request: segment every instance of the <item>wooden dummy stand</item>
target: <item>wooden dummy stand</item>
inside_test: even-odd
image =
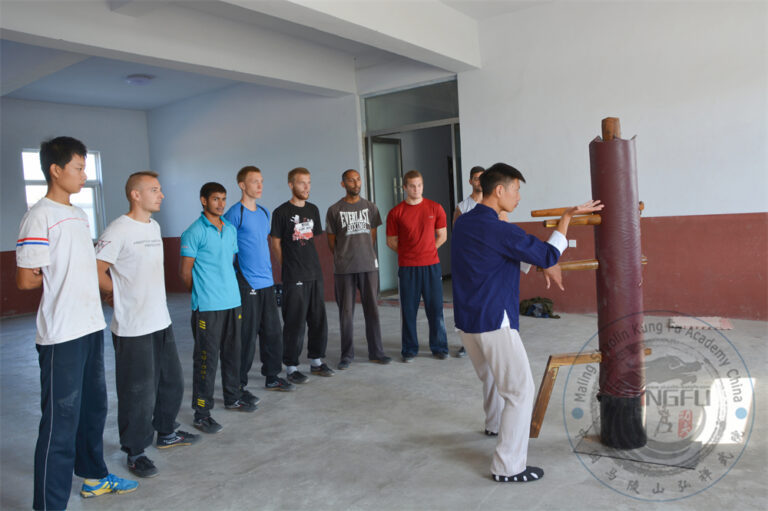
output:
[[[547,409],[560,367],[592,363],[600,363],[602,359],[602,354],[596,350],[594,351],[579,353],[567,353],[550,355],[545,370],[534,405],[529,436],[531,438],[538,438],[539,434]],[[646,356],[651,354],[651,348],[645,348],[644,352]]]
[[[538,438],[539,434],[560,367],[591,363],[599,363],[603,360],[600,351],[596,350],[590,352],[554,354],[549,357],[534,406],[530,428],[529,438]],[[595,270],[599,267],[598,259],[587,259],[559,263],[562,271]],[[602,123],[602,130],[603,140],[611,140],[615,137],[620,137],[620,131],[619,118],[605,118]],[[570,225],[574,226],[587,225],[591,226],[600,225],[602,220],[599,214],[581,215],[572,218]],[[568,208],[551,208],[531,211],[531,217],[545,217],[562,216]],[[550,219],[543,222],[544,226],[550,228],[556,227],[559,219]],[[651,355],[651,348],[644,348],[645,356]],[[639,202],[638,207],[641,213],[644,209],[644,202]],[[647,264],[647,257],[641,256],[641,264]],[[543,271],[540,267],[536,271]]]

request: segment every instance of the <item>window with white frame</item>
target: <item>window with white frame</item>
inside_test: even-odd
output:
[[[104,227],[104,208],[101,187],[101,169],[99,152],[89,151],[86,157],[86,169],[87,181],[79,193],[70,196],[70,202],[84,210],[88,217],[92,238],[96,240]],[[28,209],[47,194],[47,183],[43,174],[39,157],[39,150],[35,149],[22,150],[22,164],[25,183],[26,199]]]

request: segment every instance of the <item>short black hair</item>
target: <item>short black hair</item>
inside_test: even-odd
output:
[[[200,193],[200,197],[208,200],[210,196],[214,193],[227,193],[225,187],[219,183],[215,182],[209,182],[204,184],[201,188]]]
[[[480,177],[480,181],[484,196],[491,196],[495,188],[500,184],[507,186],[509,182],[515,179],[525,182],[525,179],[520,171],[509,165],[502,163],[496,163],[487,169]]]
[[[39,156],[41,164],[41,168],[47,183],[51,183],[50,169],[51,165],[55,164],[63,168],[71,161],[74,155],[79,155],[86,159],[87,153],[86,146],[80,141],[71,137],[61,136],[45,141],[41,143]]]
[[[348,175],[349,173],[353,172],[360,173],[355,169],[348,169],[342,173],[342,181],[344,181]]]
[[[474,176],[476,174],[485,172],[485,168],[481,166],[475,166],[471,168],[470,173],[470,181]]]

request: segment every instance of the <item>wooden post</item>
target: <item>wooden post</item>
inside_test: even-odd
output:
[[[620,122],[619,118],[610,117],[602,119],[602,137],[604,141],[609,141],[615,138],[621,138]]]

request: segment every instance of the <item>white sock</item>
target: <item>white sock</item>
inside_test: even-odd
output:
[[[321,366],[322,364],[323,363],[321,358],[316,358],[318,359],[311,359],[311,365],[317,367]]]
[[[289,375],[298,370],[297,367],[298,366],[286,366],[286,373]]]

